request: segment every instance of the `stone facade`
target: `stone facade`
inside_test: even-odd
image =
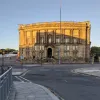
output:
[[[56,60],[60,59],[63,62],[69,62],[73,63],[74,61],[76,62],[80,61],[85,62],[89,60],[90,56],[90,32],[91,26],[89,21],[84,21],[86,22],[51,22],[39,23],[23,25],[19,25],[19,50],[20,56],[23,55],[23,57],[29,61],[30,62],[32,62],[33,59],[42,59],[53,58]],[[60,26],[61,24],[61,28]]]

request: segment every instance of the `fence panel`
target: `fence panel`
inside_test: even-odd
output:
[[[0,76],[0,100],[6,100],[7,99],[10,92],[10,91],[12,84],[12,68],[9,68],[7,71]]]

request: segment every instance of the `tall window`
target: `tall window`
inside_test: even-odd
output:
[[[65,43],[69,43],[69,38],[65,38]]]
[[[70,50],[70,47],[69,46],[65,46],[64,49],[66,50]]]
[[[36,47],[35,45],[34,48],[37,52],[38,48],[37,45]]]
[[[52,35],[49,34],[48,39],[48,43],[51,43],[52,41]]]
[[[44,43],[44,37],[40,37],[40,43]]]
[[[75,50],[75,46],[73,46],[73,50]]]
[[[67,46],[67,50],[70,50],[70,48],[71,47]]]
[[[40,46],[40,50],[44,50],[44,46]]]
[[[77,43],[77,39],[75,37],[74,39],[74,43]]]
[[[51,37],[49,37],[49,43],[51,43]]]
[[[78,46],[73,46],[73,50],[78,50]]]
[[[64,55],[68,57],[69,55],[70,57],[70,52],[65,52]]]
[[[56,39],[56,43],[60,43],[60,38],[58,36]]]

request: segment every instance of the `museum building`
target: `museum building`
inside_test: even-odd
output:
[[[25,24],[20,24],[19,27],[19,53],[21,57],[22,55],[25,60],[31,63],[32,63],[33,60],[40,59],[45,59],[52,58],[56,61],[61,60],[61,62],[66,62],[67,64],[70,60],[71,63],[76,62],[84,62],[84,63],[89,61],[90,55],[90,44],[91,46],[90,37],[91,25],[89,21],[79,22],[67,22],[69,21],[58,22],[54,21],[56,22],[45,22],[41,23]]]

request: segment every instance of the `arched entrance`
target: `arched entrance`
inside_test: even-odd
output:
[[[52,57],[52,49],[50,48],[48,48],[47,53],[47,57],[50,58]]]

